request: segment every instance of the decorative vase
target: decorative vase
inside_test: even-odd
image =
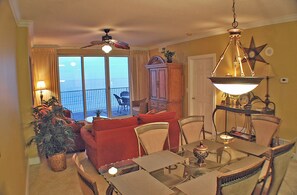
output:
[[[167,58],[167,63],[172,63],[172,58],[173,57],[169,56]]]
[[[61,152],[56,154],[55,154],[51,156],[48,156],[48,163],[51,169],[56,172],[65,170],[67,168],[66,159],[66,152]]]
[[[203,144],[200,140],[200,144],[195,148],[193,150],[194,155],[197,159],[196,165],[197,163],[199,167],[204,166],[205,164],[205,159],[208,155],[209,154],[208,151],[208,147],[204,145]]]

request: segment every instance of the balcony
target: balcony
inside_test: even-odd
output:
[[[84,112],[83,91],[81,90],[65,91],[61,92],[61,102],[64,107],[72,111],[72,117],[76,120],[84,120],[85,117],[90,116],[95,116],[97,110],[101,110],[101,116],[107,116],[107,107],[106,92],[106,88],[102,89],[92,89],[86,90],[86,116],[84,116]],[[116,99],[113,94],[119,95],[122,91],[129,91],[129,87],[120,87],[116,88],[110,88],[111,106],[111,116],[114,117],[125,116],[130,115],[130,108],[129,106],[124,109],[124,107],[119,105]]]

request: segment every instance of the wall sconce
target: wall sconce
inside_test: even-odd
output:
[[[40,90],[40,102],[42,105],[43,97],[42,90],[46,89],[46,86],[44,81],[42,80],[41,80],[37,82],[37,90]]]
[[[237,28],[238,24],[236,20],[235,5],[235,0],[233,0],[233,4],[232,8],[233,14],[233,19],[232,28],[228,30],[230,40],[223,52],[212,73],[210,79],[216,88],[228,94],[235,95],[240,95],[251,91],[256,88],[263,78],[259,77],[254,77],[254,72],[252,69],[246,53],[240,41],[241,34],[241,30]],[[231,44],[234,46],[234,50],[235,62],[233,62],[234,70],[234,76],[229,75],[225,76],[215,76],[216,71],[218,67],[223,59],[228,49]],[[245,76],[243,69],[242,63],[242,59],[246,60],[248,67],[251,73],[251,76]],[[240,72],[240,76],[237,76],[237,65],[239,65]],[[240,53],[243,53],[243,57],[241,57]]]

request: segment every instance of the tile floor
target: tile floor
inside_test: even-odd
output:
[[[29,177],[29,195],[82,195],[79,185],[74,163],[71,158],[73,154],[67,154],[67,169],[61,172],[54,172],[50,170],[45,159],[43,159],[40,165],[34,165],[30,166]],[[279,195],[297,195],[297,160],[291,160],[288,170],[283,183],[280,190]],[[107,187],[108,186],[103,177],[100,176],[92,165],[86,157],[85,152],[80,152],[82,153],[78,153],[82,163],[86,171],[87,172],[96,178],[99,189],[99,194],[104,195]]]

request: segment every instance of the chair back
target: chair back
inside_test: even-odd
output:
[[[147,113],[147,98],[143,98],[145,99],[137,100],[133,100],[132,103],[132,114],[135,115],[139,114],[143,114]]]
[[[268,194],[274,195],[278,194],[281,185],[285,175],[291,158],[292,158],[293,154],[293,147],[294,149],[295,142],[294,142],[282,145],[272,148],[272,153],[271,166],[272,172],[271,179],[271,183],[268,189]]]
[[[169,149],[170,147],[169,139],[168,137],[168,133],[169,123],[167,122],[155,122],[153,123],[148,123],[134,128],[138,140],[139,156],[141,156],[141,149],[142,147],[145,153],[146,154],[150,154],[156,152],[162,151],[167,140],[168,146]]]
[[[258,180],[260,174],[265,161],[264,157],[262,160],[249,166],[244,167],[236,170],[225,173],[222,174],[217,177],[217,190],[216,194],[219,195],[226,194],[233,194],[250,195],[252,194],[257,184]]]
[[[83,195],[99,195],[98,189],[97,188],[97,184],[94,178],[93,178],[84,171],[83,167],[80,162],[76,153],[72,156],[72,158],[75,163],[78,176],[80,186],[83,193]]]
[[[123,105],[123,103],[122,98],[115,94],[113,94],[117,101],[119,105]]]
[[[130,95],[128,91],[122,91],[120,94],[120,96],[129,96]]]
[[[205,139],[204,122],[204,116],[194,115],[196,116],[189,116],[179,120],[178,121],[180,127],[181,135],[181,143],[183,146],[185,140],[185,144],[187,144],[204,139]],[[202,134],[202,138],[201,136]]]
[[[273,115],[261,114],[252,114],[251,117],[252,127],[254,128],[256,137],[256,143],[262,145],[267,146],[271,146],[273,137],[276,135],[277,135],[281,119]]]

